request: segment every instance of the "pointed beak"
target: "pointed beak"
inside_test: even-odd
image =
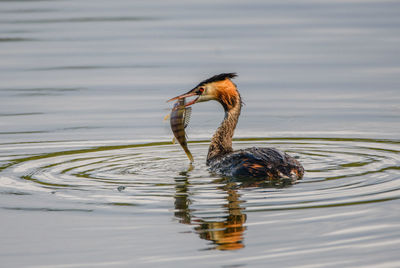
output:
[[[195,92],[188,92],[170,99],[166,102],[169,102],[175,100],[176,100],[189,97],[197,95]]]
[[[193,91],[189,91],[189,92],[183,94],[170,99],[166,102],[169,102],[175,100],[177,100],[189,97],[195,96],[199,95],[197,93]],[[189,106],[193,104],[197,101],[199,97],[198,97],[192,101],[189,102],[185,104],[185,107]]]

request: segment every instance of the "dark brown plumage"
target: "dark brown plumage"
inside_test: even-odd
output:
[[[222,81],[226,79],[231,79],[237,77],[237,74],[235,73],[220,73],[222,74],[215,75],[209,78],[204,80],[197,85],[194,89],[199,88],[197,87],[204,86],[206,84],[212,83],[215,82]]]

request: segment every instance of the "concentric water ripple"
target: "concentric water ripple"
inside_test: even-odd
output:
[[[1,168],[1,184],[3,191],[21,194],[34,194],[38,192],[48,192],[59,198],[85,204],[96,205],[142,206],[148,209],[164,210],[168,211],[174,209],[178,211],[190,209],[191,213],[200,215],[204,213],[211,217],[217,217],[229,210],[226,205],[233,190],[241,206],[246,212],[264,210],[280,210],[349,205],[398,199],[400,195],[400,182],[399,178],[400,162],[400,143],[394,140],[305,138],[261,139],[239,139],[233,144],[236,149],[254,146],[276,147],[299,158],[306,170],[305,176],[298,184],[288,187],[245,187],[239,183],[227,182],[209,173],[205,164],[205,157],[208,147],[208,142],[197,142],[189,144],[195,159],[194,165],[190,167],[185,155],[179,146],[166,143],[158,143],[95,147],[79,150],[68,150],[36,154],[26,157],[17,154],[6,160]],[[33,150],[52,148],[54,144],[42,143],[35,146],[31,146]],[[175,205],[183,201],[186,207]]]

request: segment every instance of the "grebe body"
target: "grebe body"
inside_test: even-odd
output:
[[[216,100],[223,106],[225,113],[224,119],[212,138],[209,148],[206,162],[211,171],[224,176],[238,178],[255,178],[268,180],[285,179],[289,179],[293,182],[303,177],[304,169],[296,159],[289,155],[274,148],[260,148],[256,147],[233,151],[232,146],[232,138],[240,115],[242,104],[241,97],[236,86],[230,79],[236,77],[236,73],[222,73],[203,81],[190,91],[186,93],[171,99],[172,100],[196,96],[194,100],[186,104],[186,106],[192,105],[196,103],[212,100]]]
[[[289,155],[274,148],[257,147],[253,147],[231,152],[220,157],[207,161],[207,164],[212,172],[219,174],[223,176],[232,177],[242,179],[251,178],[255,178],[271,180],[280,179],[288,179],[292,182],[303,177],[304,170],[300,163],[294,158]]]

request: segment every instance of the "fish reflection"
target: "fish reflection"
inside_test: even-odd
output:
[[[227,209],[228,215],[220,219],[222,220],[209,220],[199,217],[194,216],[190,206],[192,203],[189,190],[190,184],[186,173],[181,173],[182,177],[176,178],[175,211],[175,215],[179,220],[180,223],[197,225],[194,229],[197,234],[203,239],[211,241],[213,246],[208,249],[229,250],[237,250],[244,247],[244,232],[246,229],[245,224],[247,216],[243,212],[244,208],[241,208],[240,205],[243,201],[240,200],[240,195],[236,189],[236,183],[227,183],[222,186],[218,186],[218,189],[225,191],[227,193],[226,202],[223,206]]]

